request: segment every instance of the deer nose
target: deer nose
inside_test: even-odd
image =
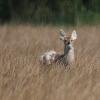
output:
[[[69,45],[70,43],[71,42],[66,43]]]
[[[70,50],[72,47],[70,40],[67,44],[67,46]]]

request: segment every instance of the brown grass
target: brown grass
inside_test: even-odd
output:
[[[63,43],[59,40],[58,35],[59,29],[58,27],[48,26],[45,27],[41,26],[37,27],[29,25],[14,25],[16,26],[10,25],[2,25],[4,26],[0,26],[0,100],[99,100],[100,98],[100,44],[100,26],[89,26],[75,27],[77,30],[78,35],[78,39],[75,43],[75,51],[76,61],[75,65],[71,66],[70,70],[65,69],[63,66],[54,65],[50,66],[41,66],[38,62],[38,58],[40,54],[47,50],[53,49],[59,52],[63,50]],[[73,30],[73,27],[63,27],[64,30],[70,32]]]

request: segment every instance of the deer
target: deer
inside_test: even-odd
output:
[[[73,43],[77,38],[77,34],[75,30],[73,30],[71,34],[68,36],[67,35],[61,28],[59,33],[60,35],[60,40],[62,40],[64,44],[64,49],[63,53],[59,53],[53,50],[51,50],[47,52],[46,52],[40,56],[40,62],[42,62],[42,64],[46,64],[49,65],[55,63],[63,64],[65,66],[72,64],[74,62],[75,62],[74,52],[74,48]]]
[[[74,62],[75,62],[74,52],[74,48],[73,43],[77,38],[77,34],[75,30],[73,30],[71,34],[68,36],[67,35],[61,28],[60,33],[60,40],[62,40],[64,44],[64,49],[63,54],[57,54],[55,58],[55,62],[61,63],[65,65],[69,65],[73,63]]]

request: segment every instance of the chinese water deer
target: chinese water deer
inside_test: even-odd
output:
[[[57,54],[55,58],[55,62],[57,62],[65,65],[72,64],[73,63],[75,59],[74,56],[74,52],[73,41],[77,39],[77,34],[75,30],[73,31],[72,32],[68,37],[67,35],[61,28],[60,33],[60,39],[63,41],[64,45],[64,49],[63,54]]]
[[[67,36],[67,35],[61,28],[60,33],[60,40],[62,40],[64,44],[64,50],[62,54],[59,53],[53,50],[51,50],[47,52],[46,52],[42,55],[40,57],[40,62],[42,62],[42,64],[47,64],[48,65],[53,63],[57,63],[61,64],[66,65],[70,64],[74,62],[74,52],[73,41],[77,39],[77,34],[75,30],[69,35],[71,36]]]

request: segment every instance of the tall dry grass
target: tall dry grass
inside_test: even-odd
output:
[[[75,51],[76,61],[75,65],[71,66],[70,70],[65,69],[64,67],[60,65],[42,66],[38,63],[38,59],[39,55],[47,50],[53,49],[59,52],[62,52],[63,48],[63,44],[59,39],[59,34],[58,36],[59,28],[60,27],[46,26],[41,26],[21,25],[2,25],[4,26],[0,26],[0,100],[99,100],[100,98],[100,44],[100,26],[92,26],[70,27],[62,27],[66,32],[70,32],[75,28],[77,31],[78,35],[78,39],[75,43]]]

